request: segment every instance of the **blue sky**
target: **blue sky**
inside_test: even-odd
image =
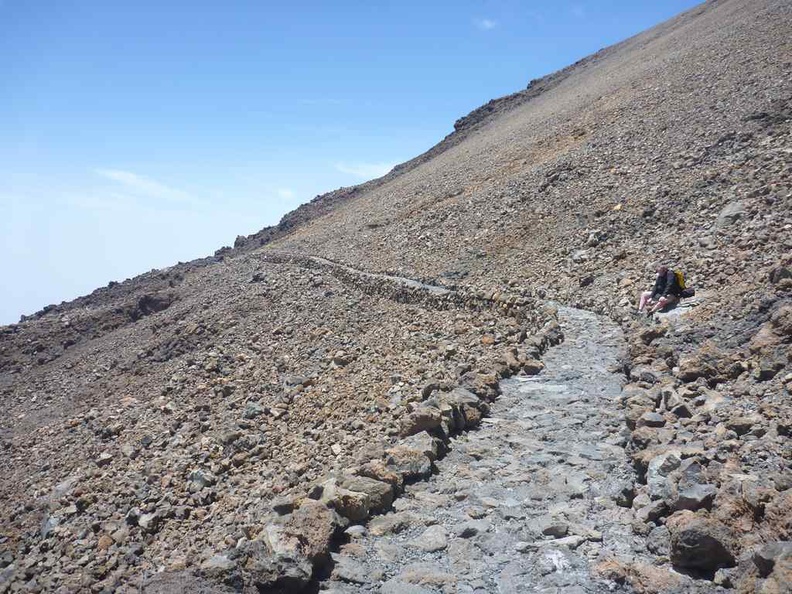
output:
[[[283,214],[320,193],[367,180],[431,147],[451,130],[455,120],[489,99],[522,89],[528,82],[698,4],[692,0],[519,2],[511,0],[435,2],[291,2],[243,1],[213,2],[69,0],[52,1],[0,0],[0,237],[1,261],[0,323],[12,323],[50,303],[71,299],[108,282],[212,253],[235,238],[276,222]]]

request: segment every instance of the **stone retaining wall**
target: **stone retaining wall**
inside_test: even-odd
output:
[[[488,294],[468,289],[459,289],[455,290],[429,285],[412,280],[385,274],[363,272],[343,264],[326,259],[307,255],[267,252],[261,256],[264,261],[274,263],[292,263],[308,268],[325,270],[344,283],[354,287],[369,295],[382,297],[402,303],[414,304],[434,309],[445,310],[455,306],[476,310],[488,309],[516,319],[535,330],[544,322],[537,300],[526,296],[496,292]]]

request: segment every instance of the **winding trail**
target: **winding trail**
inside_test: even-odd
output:
[[[610,592],[613,586],[593,575],[592,566],[611,555],[630,556],[636,553],[629,510],[615,505],[620,491],[632,482],[632,471],[622,448],[621,415],[616,400],[621,390],[621,378],[610,371],[625,346],[617,326],[593,313],[561,307],[558,314],[567,340],[544,355],[546,369],[538,376],[513,378],[502,383],[503,392],[482,427],[453,439],[449,454],[437,463],[438,471],[429,481],[410,486],[391,512],[349,529],[350,542],[334,555],[335,565],[332,578],[322,584],[322,590],[334,592],[380,592],[387,594],[526,592]]]

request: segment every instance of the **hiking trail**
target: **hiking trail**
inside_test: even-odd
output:
[[[558,315],[567,339],[544,354],[545,369],[539,376],[517,377],[502,382],[503,393],[480,428],[452,439],[449,453],[437,463],[438,472],[427,481],[409,486],[388,514],[372,518],[367,525],[349,528],[350,542],[334,554],[333,578],[322,585],[323,591],[416,594],[435,592],[605,592],[613,590],[592,574],[592,566],[610,555],[633,555],[636,542],[630,527],[632,515],[629,509],[615,505],[620,492],[633,484],[633,473],[623,449],[622,419],[617,400],[621,390],[621,377],[608,370],[617,363],[624,346],[620,330],[613,323],[588,311],[561,307]]]

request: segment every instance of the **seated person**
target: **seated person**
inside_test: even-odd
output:
[[[668,307],[675,305],[679,302],[682,291],[676,276],[673,270],[666,266],[660,266],[656,269],[657,277],[653,289],[642,293],[640,299],[638,313],[643,312],[645,308],[649,314],[654,313]]]

